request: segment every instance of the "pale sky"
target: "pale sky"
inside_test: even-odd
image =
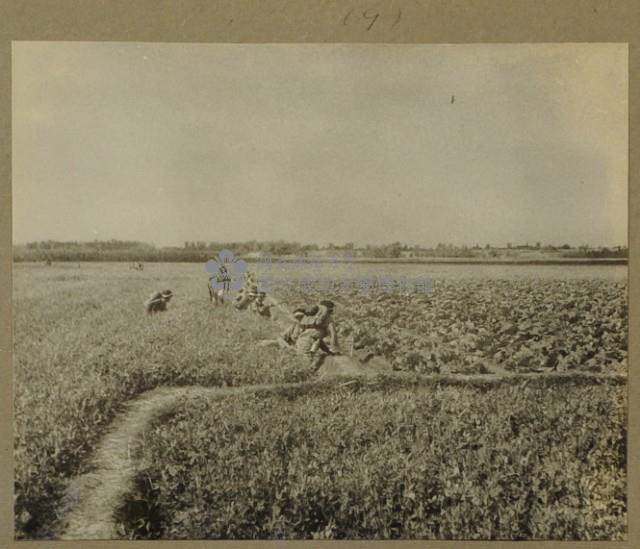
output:
[[[132,239],[163,245],[182,245],[185,240],[229,241],[286,239],[307,243],[389,243],[394,241],[431,246],[441,242],[500,245],[529,242],[611,245],[627,245],[628,81],[626,45],[603,44],[566,45],[284,45],[13,42],[13,242],[37,240]]]

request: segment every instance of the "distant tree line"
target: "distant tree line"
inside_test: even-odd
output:
[[[153,261],[160,250],[153,245],[144,242],[115,240],[101,241],[96,240],[88,242],[46,240],[48,241],[31,242],[24,245],[14,246],[14,261],[142,261]]]
[[[319,246],[315,244],[311,244],[303,245],[299,243],[281,240],[273,241],[257,241],[256,240],[241,242],[221,242],[185,241],[183,249],[190,252],[197,251],[218,251],[224,249],[232,250],[236,255],[240,256],[257,252],[276,256],[291,255],[304,255],[310,252],[320,250]]]
[[[25,247],[30,250],[37,250],[46,251],[60,249],[95,249],[106,250],[141,249],[154,249],[155,245],[137,241],[133,241],[110,239],[112,240],[101,241],[97,240],[85,242],[73,241],[58,241],[50,240],[26,243]]]
[[[504,249],[489,245],[458,246],[448,243],[438,243],[436,247],[430,248],[409,245],[398,242],[384,245],[368,245],[359,249],[351,242],[340,245],[331,243],[322,247],[316,244],[303,244],[283,240],[271,241],[219,242],[188,241],[181,247],[157,247],[152,244],[136,241],[113,240],[84,242],[47,240],[14,246],[14,261],[119,261],[142,262],[205,262],[224,249],[230,250],[238,256],[250,259],[259,255],[282,257],[288,256],[305,257],[354,257],[384,259],[422,258],[517,258],[533,251],[549,257],[572,258],[625,258],[629,255],[627,247],[595,248],[585,245],[575,247],[565,244],[559,246],[543,245],[538,241],[533,245],[508,243]]]

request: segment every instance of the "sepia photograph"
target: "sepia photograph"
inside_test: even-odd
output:
[[[629,98],[628,46],[622,43],[308,44],[13,41],[12,46],[12,249],[14,540],[627,540]]]

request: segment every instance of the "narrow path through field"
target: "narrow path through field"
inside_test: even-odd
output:
[[[171,408],[183,397],[220,391],[220,389],[205,389],[198,387],[182,387],[178,388],[164,388],[147,392],[129,403],[127,410],[114,421],[110,430],[101,441],[92,459],[89,472],[74,479],[70,485],[61,506],[62,519],[60,539],[113,539],[117,537],[113,517],[113,513],[125,494],[129,491],[136,472],[135,445],[145,427],[156,417]]]
[[[285,384],[270,384],[209,388],[197,386],[159,388],[142,394],[128,403],[126,408],[113,422],[109,430],[101,440],[90,462],[89,472],[72,479],[58,510],[58,524],[51,527],[51,535],[45,537],[57,539],[115,539],[120,537],[114,512],[124,501],[126,496],[133,488],[133,483],[140,467],[139,442],[142,434],[150,422],[170,412],[185,399],[206,396],[224,397],[248,392],[317,386],[322,383],[339,384],[346,378],[372,378],[385,369],[387,375],[399,378],[408,376],[399,372],[391,372],[380,365],[364,365],[357,360],[346,356],[330,356],[325,358],[314,378],[308,382]],[[476,380],[488,383],[499,383],[501,379],[515,375],[507,372],[493,372],[489,374],[465,375],[439,375],[421,376],[422,380],[449,383],[463,383]],[[540,374],[520,374],[515,377],[527,378],[540,377]],[[616,377],[611,375],[583,374],[588,377]],[[282,319],[274,324],[280,324]]]
[[[329,377],[345,375],[350,377],[374,373],[346,356],[327,357],[320,367],[315,381],[295,384],[268,384],[236,387],[210,388],[196,386],[182,387],[165,387],[146,392],[128,403],[126,410],[116,418],[98,446],[89,465],[90,471],[72,480],[58,510],[59,524],[53,527],[54,537],[61,539],[118,539],[114,512],[130,490],[138,470],[137,445],[143,431],[154,419],[168,412],[183,399],[205,395],[221,397],[259,390],[266,390],[307,385]],[[288,322],[288,311],[274,298],[270,299],[279,310],[273,322],[281,328]]]
[[[113,515],[115,510],[131,490],[139,465],[137,447],[141,434],[151,421],[169,412],[182,400],[202,396],[212,396],[223,397],[261,390],[272,390],[285,388],[298,388],[315,385],[320,381],[342,376],[355,377],[368,374],[365,369],[358,367],[345,357],[330,357],[320,370],[319,375],[314,381],[300,383],[251,385],[236,387],[207,388],[198,386],[176,387],[165,387],[146,392],[128,403],[126,410],[114,420],[111,427],[98,446],[90,463],[90,471],[74,479],[69,486],[58,513],[61,518],[56,538],[63,539],[114,539],[119,537]]]
[[[346,378],[369,377],[376,374],[354,364],[345,357],[330,357],[318,372],[319,376],[315,380],[301,383],[252,385],[228,388],[208,388],[196,386],[159,388],[143,394],[129,402],[126,410],[114,421],[110,430],[103,438],[91,460],[89,472],[76,478],[71,482],[59,511],[60,521],[53,538],[64,539],[119,539],[114,512],[123,502],[127,494],[132,491],[134,481],[140,465],[137,449],[141,435],[150,422],[170,411],[183,400],[201,396],[223,397],[261,390],[273,390],[309,387],[324,382],[340,384]],[[421,376],[425,381],[432,380],[444,383],[461,383],[477,381],[489,384],[499,384],[504,377],[515,377],[489,374],[461,375],[443,375]],[[595,379],[609,378],[624,383],[626,376],[594,374],[581,374],[582,376]],[[521,374],[522,381],[540,378],[540,374]],[[553,374],[559,377],[576,377],[575,373],[568,375]]]

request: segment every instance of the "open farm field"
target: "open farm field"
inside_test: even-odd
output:
[[[450,266],[428,269],[407,266],[403,269],[396,266],[330,266],[323,270],[307,264],[295,274],[285,265],[266,270],[271,278],[280,281],[274,289],[291,308],[312,298],[329,298],[338,303],[339,330],[349,352],[358,351],[358,356],[385,358],[395,369],[426,373],[484,373],[492,371],[541,372],[576,370],[600,372],[627,372],[627,294],[624,268],[605,269],[544,267],[532,268],[478,266],[474,269]]]
[[[125,264],[55,264],[51,267],[24,263],[14,266],[15,480],[16,537],[52,537],[55,523],[64,520],[61,503],[71,481],[96,467],[90,459],[118,417],[126,427],[128,404],[150,391],[185,387],[219,388],[227,392],[194,396],[172,404],[134,431],[140,435],[134,486],[127,488],[114,516],[118,536],[192,538],[345,538],[620,539],[626,535],[626,408],[627,326],[626,268],[609,266],[552,267],[409,265],[252,266],[269,291],[288,309],[327,297],[337,304],[335,318],[344,352],[366,369],[377,363],[376,376],[401,376],[390,384],[339,380],[318,390],[287,393],[288,384],[314,385],[317,376],[303,358],[283,350],[255,345],[278,334],[277,324],[229,307],[210,307],[203,264],[153,264],[134,272]],[[152,291],[170,288],[175,296],[166,313],[147,317],[142,304]],[[483,386],[445,381],[461,374],[508,378],[508,383]],[[412,385],[422,375],[436,381],[419,389]],[[278,394],[259,392],[283,386]],[[263,389],[240,391],[249,384]]]
[[[83,472],[84,462],[111,421],[127,400],[156,387],[177,385],[232,386],[248,383],[284,383],[306,378],[308,366],[295,356],[284,356],[273,349],[259,349],[247,343],[272,335],[269,326],[248,315],[239,323],[231,308],[210,309],[204,270],[176,265],[160,265],[140,273],[129,270],[126,265],[61,265],[49,268],[24,264],[14,268],[14,351],[15,509],[18,532],[33,532],[54,518],[55,506],[65,488],[65,479]],[[153,289],[173,288],[176,298],[167,314],[147,317],[142,303]]]
[[[325,390],[312,394],[251,395],[214,401],[205,397],[181,406],[169,420],[154,424],[143,434],[142,459],[146,465],[137,476],[137,487],[120,511],[129,519],[120,525],[122,534],[140,538],[209,539],[621,539],[625,533],[626,485],[625,388],[617,385],[594,386],[570,381],[556,385],[538,380],[528,385],[503,385],[491,389],[469,386],[433,386],[425,388],[385,388],[383,383],[344,385],[329,393]]]

